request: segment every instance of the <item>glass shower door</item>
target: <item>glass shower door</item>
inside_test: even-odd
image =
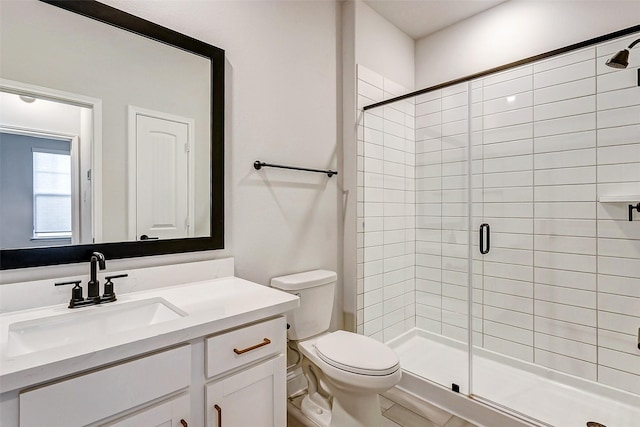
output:
[[[628,193],[638,189],[639,156],[638,123],[639,102],[636,70],[620,71],[605,66],[606,59],[636,39],[637,35],[558,55],[472,81],[472,125],[473,161],[481,163],[473,174],[474,235],[474,306],[474,339],[472,351],[472,396],[518,416],[533,419],[547,426],[598,425],[635,425],[640,414],[640,396],[637,341],[638,325],[638,293],[630,289],[640,281],[638,236],[628,222],[627,204],[608,204],[606,196]]]
[[[474,304],[476,315],[473,320],[475,333],[472,357],[472,394],[499,405],[510,406],[506,402],[524,395],[531,385],[516,375],[516,371],[509,371],[508,365],[512,362],[533,362],[534,324],[534,267],[533,214],[534,210],[533,91],[532,65],[527,65],[472,81],[472,109],[474,117],[472,122],[473,160],[476,165],[473,176],[474,236],[473,260],[475,265]]]
[[[468,137],[468,84],[464,83],[416,96],[416,148],[416,265],[415,269],[416,295],[416,350],[420,356],[406,363],[408,371],[466,395],[469,391],[468,321],[469,305],[469,216],[468,193],[469,186]]]

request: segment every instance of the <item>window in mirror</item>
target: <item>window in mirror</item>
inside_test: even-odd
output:
[[[0,161],[2,183],[0,187],[1,214],[0,227],[2,234],[0,241],[0,249],[28,248],[89,243],[94,241],[91,174],[92,166],[91,151],[93,109],[57,100],[47,99],[45,94],[34,94],[35,90],[26,91],[14,87],[12,92],[0,89],[0,141],[2,153]],[[24,92],[30,95],[26,102]]]
[[[1,127],[0,136],[0,214],[3,218],[0,222],[0,248],[21,247],[25,248],[71,244],[79,230],[77,224],[74,231],[74,219],[78,218],[77,187],[73,183],[77,182],[76,169],[72,167],[73,140]]]
[[[33,149],[33,214],[34,220],[33,239],[52,238],[62,238],[71,239],[72,229],[71,159],[70,149],[63,151],[50,151],[42,149]]]

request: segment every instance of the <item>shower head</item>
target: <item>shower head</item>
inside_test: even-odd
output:
[[[629,49],[633,48],[636,44],[640,43],[640,38],[631,43],[628,48],[620,51],[610,58],[606,63],[606,65],[613,68],[622,69],[626,68],[628,65]]]
[[[613,68],[622,69],[626,68],[628,65],[629,50],[625,49],[618,52],[606,62],[606,65]]]

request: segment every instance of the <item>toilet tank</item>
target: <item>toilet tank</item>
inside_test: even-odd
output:
[[[290,340],[302,340],[329,330],[334,301],[334,297],[337,273],[326,270],[314,270],[295,274],[273,278],[270,283],[271,287],[299,296],[301,306],[287,313],[287,321],[289,325],[288,336]]]

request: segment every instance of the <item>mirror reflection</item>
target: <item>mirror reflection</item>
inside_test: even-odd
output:
[[[4,2],[0,19],[0,49],[2,53],[0,99],[0,148],[2,176],[0,190],[0,248],[6,249],[211,236],[211,63],[209,59],[35,0],[17,2]]]

